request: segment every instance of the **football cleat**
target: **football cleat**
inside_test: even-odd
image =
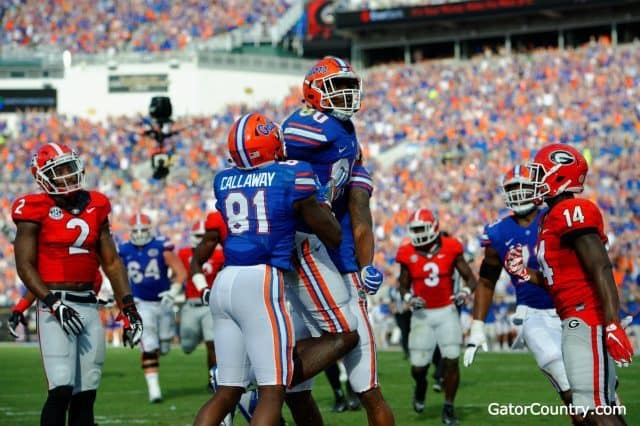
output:
[[[348,405],[347,400],[343,397],[336,399],[334,405],[332,409],[332,412],[336,413],[340,413],[344,412],[348,409]]]
[[[455,417],[453,409],[453,405],[447,404],[445,404],[443,408],[442,415],[442,423],[448,425],[457,425],[459,422],[457,418]]]
[[[420,413],[424,412],[425,407],[425,403],[423,399],[423,401],[418,401],[414,396],[413,403],[413,408],[416,413]]]

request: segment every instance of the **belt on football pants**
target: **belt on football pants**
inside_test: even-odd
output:
[[[201,306],[205,306],[202,301],[198,298],[192,298],[186,300],[186,304],[190,305],[191,306],[197,307]]]
[[[53,294],[62,300],[66,300],[71,302],[82,303],[87,303],[96,304],[97,300],[96,296],[92,293],[84,295],[80,295],[68,293],[58,292],[53,292]]]

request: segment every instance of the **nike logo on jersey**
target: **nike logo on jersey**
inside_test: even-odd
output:
[[[443,254],[438,254],[436,257],[436,258],[441,259],[445,257],[445,255]]]
[[[343,146],[339,148],[338,149],[338,153],[340,153],[344,152],[347,148],[347,146]]]
[[[87,213],[92,213],[95,209],[95,207],[92,207],[87,209]]]
[[[510,246],[514,239],[512,238],[507,241],[505,243],[506,246]]]

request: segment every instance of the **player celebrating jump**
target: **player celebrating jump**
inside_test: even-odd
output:
[[[336,247],[341,240],[340,226],[329,210],[321,206],[316,198],[317,186],[313,171],[308,164],[296,161],[279,161],[285,158],[284,146],[278,126],[259,113],[243,115],[233,126],[228,137],[228,150],[235,166],[217,174],[214,181],[216,208],[223,216],[228,232],[224,245],[225,268],[219,273],[212,287],[209,301],[214,320],[214,335],[218,365],[218,388],[214,396],[200,411],[195,421],[196,425],[218,424],[237,403],[250,381],[252,369],[259,387],[259,399],[252,421],[275,425],[279,424],[286,387],[292,382],[294,334],[291,318],[285,304],[283,271],[291,270],[296,221],[299,217],[330,246]],[[355,338],[350,346],[345,346],[340,356],[355,343]],[[317,372],[329,365],[330,360],[319,367]]]
[[[299,264],[294,272],[286,276],[292,302],[316,332],[340,333],[356,329],[359,337],[359,345],[343,359],[350,383],[365,408],[370,424],[389,425],[394,423],[393,415],[379,389],[375,345],[367,313],[366,293],[375,293],[382,283],[382,275],[373,264],[373,236],[369,200],[372,189],[371,179],[363,166],[354,167],[361,154],[351,116],[359,110],[362,91],[361,79],[349,64],[337,57],[326,57],[315,64],[304,78],[303,93],[306,106],[294,112],[282,124],[289,158],[309,162],[322,185],[328,185],[332,209],[342,227],[342,244],[337,248],[324,247],[319,239],[303,223],[298,229],[296,245]]]
[[[514,213],[486,227],[480,242],[485,249],[484,259],[481,263],[479,285],[474,295],[473,320],[467,349],[464,356],[464,366],[472,365],[476,351],[481,347],[486,351],[487,347],[484,324],[493,296],[495,286],[510,248],[520,244],[523,251],[524,265],[538,270],[538,262],[534,255],[540,218],[545,214],[546,209],[538,209],[534,203],[534,185],[531,179],[529,169],[524,166],[516,166],[504,176],[502,183],[502,194],[506,205]],[[518,347],[520,342],[526,345],[532,352],[539,368],[548,378],[567,406],[571,403],[571,393],[562,358],[561,345],[561,323],[549,294],[545,289],[520,278],[516,275],[510,274],[511,281],[516,291],[516,313],[514,319],[521,323],[514,347]]]
[[[442,421],[446,424],[458,424],[454,414],[453,405],[459,382],[459,372],[458,361],[462,339],[462,330],[458,312],[455,305],[462,305],[477,285],[477,281],[463,255],[464,251],[462,244],[457,239],[440,234],[437,218],[428,209],[419,209],[411,217],[407,231],[412,241],[400,247],[395,259],[401,266],[399,281],[404,300],[409,302],[413,309],[409,339],[410,360],[412,367],[411,373],[416,383],[413,404],[414,410],[419,413],[423,411],[427,385],[426,376],[436,345],[440,348],[444,364],[444,384],[445,402],[442,413]],[[467,285],[454,295],[453,276],[456,269]]]
[[[108,218],[111,208],[109,200],[100,192],[83,190],[84,168],[78,155],[66,146],[55,143],[48,143],[39,149],[33,158],[31,169],[38,185],[46,192],[21,196],[12,204],[12,217],[17,226],[15,245],[15,259],[19,276],[33,295],[38,299],[37,322],[40,350],[49,391],[41,415],[40,425],[64,425],[68,414],[68,425],[94,425],[93,408],[105,358],[105,336],[98,312],[96,295],[92,290],[100,264],[110,281],[118,304],[125,318],[124,342],[132,347],[139,342],[142,332],[142,323],[130,292],[126,271],[119,257],[112,237]]]
[[[127,269],[136,305],[146,326],[141,339],[141,347],[142,353],[141,362],[148,388],[149,402],[156,403],[163,401],[159,381],[159,356],[169,352],[171,341],[174,335],[174,319],[173,306],[175,299],[182,291],[183,283],[186,278],[186,271],[177,255],[173,251],[174,245],[163,237],[154,236],[151,229],[151,219],[146,215],[137,212],[129,219],[130,241],[119,246],[119,253]],[[169,268],[173,274],[173,284],[169,278]]]
[[[531,177],[534,182],[534,200],[539,203],[545,202],[550,210],[541,218],[536,251],[540,272],[527,268],[522,244],[512,247],[506,257],[505,266],[508,271],[524,280],[547,285],[562,323],[562,353],[567,376],[572,391],[573,405],[580,410],[587,410],[589,423],[599,425],[625,425],[622,417],[603,412],[601,407],[617,405],[615,389],[616,379],[614,363],[625,368],[632,362],[633,349],[620,322],[619,300],[610,262],[605,246],[607,239],[604,233],[602,215],[598,207],[587,199],[574,198],[574,194],[583,192],[588,166],[582,154],[572,146],[555,143],[543,147],[536,155],[530,166]]]

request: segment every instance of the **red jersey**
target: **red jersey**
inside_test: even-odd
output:
[[[211,256],[202,266],[203,273],[206,279],[208,287],[210,288],[218,272],[222,269],[224,262],[224,257],[222,248],[218,245]],[[189,271],[193,252],[193,248],[190,247],[186,247],[179,250],[178,255],[180,258],[187,271]],[[189,274],[185,289],[185,296],[187,299],[200,298],[200,293],[194,285]]]
[[[412,284],[412,291],[415,296],[419,296],[425,300],[425,307],[429,309],[445,307],[452,303],[451,297],[453,293],[453,275],[457,257],[463,255],[464,251],[462,244],[456,239],[451,237],[441,236],[441,247],[436,253],[429,255],[417,251],[415,247],[409,243],[400,247],[396,256],[396,261],[408,268]]]
[[[97,191],[89,191],[90,199],[89,203],[80,214],[75,215],[57,206],[52,198],[47,194],[43,193],[26,195],[17,199],[12,206],[12,219],[17,223],[23,221],[33,222],[40,225],[38,240],[37,266],[40,277],[45,283],[52,282],[94,282],[98,271],[99,262],[96,250],[99,240],[100,228],[107,218],[111,210],[111,205],[107,197]]]
[[[227,233],[227,227],[222,216],[220,212],[216,211],[208,214],[205,221],[205,231],[218,230],[220,234],[220,240],[223,241],[226,239]]]
[[[573,316],[580,318],[590,325],[603,324],[603,312],[601,303],[594,285],[583,269],[575,251],[571,247],[563,242],[563,237],[577,231],[582,231],[591,229],[598,234],[601,240],[606,244],[607,238],[603,230],[603,220],[599,208],[589,200],[585,199],[572,198],[561,201],[553,207],[542,217],[538,235],[537,256],[545,282],[552,297],[557,311],[562,320]]]

